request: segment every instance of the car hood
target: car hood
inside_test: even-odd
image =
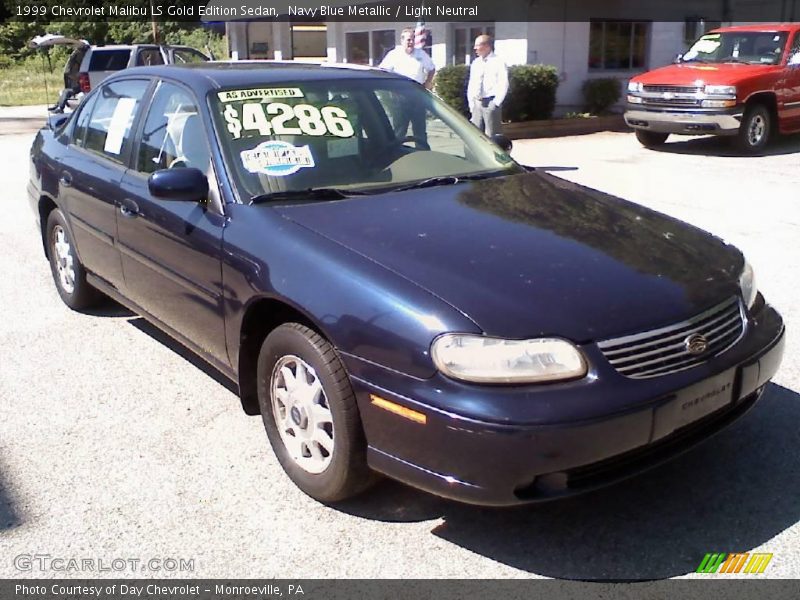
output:
[[[708,63],[681,63],[658,68],[635,77],[634,81],[649,85],[697,86],[706,85],[735,85],[738,81],[765,74],[780,71],[782,67],[775,65],[764,65],[733,63],[712,64]]]
[[[518,338],[549,334],[583,342],[639,331],[683,320],[737,293],[743,259],[739,251],[697,228],[640,206],[543,173],[534,172],[466,183],[330,202],[275,207],[286,218],[352,250],[419,285],[469,316],[488,335]]]

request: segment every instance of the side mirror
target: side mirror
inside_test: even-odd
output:
[[[491,138],[493,142],[503,150],[507,152],[511,151],[513,145],[511,140],[503,134],[493,134]]]
[[[673,63],[676,64],[681,63],[683,58],[683,54],[681,53],[677,53],[679,54],[676,54],[673,60]]]
[[[54,130],[58,129],[63,126],[70,117],[70,114],[50,114],[47,120],[49,129]]]
[[[209,190],[208,178],[200,169],[185,167],[160,170],[153,173],[148,180],[148,187],[151,195],[163,200],[202,202],[207,199]]]

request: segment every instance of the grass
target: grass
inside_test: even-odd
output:
[[[24,63],[0,69],[0,106],[38,105],[47,103],[49,105],[55,104],[63,87],[63,74],[61,68],[56,69],[50,74],[40,61],[27,61]]]

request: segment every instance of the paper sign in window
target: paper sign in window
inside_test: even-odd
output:
[[[104,151],[113,154],[120,154],[125,134],[131,122],[136,103],[136,99],[132,98],[120,98],[115,108],[110,122],[104,147]]]

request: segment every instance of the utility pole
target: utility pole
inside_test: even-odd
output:
[[[150,0],[150,4],[151,12],[150,10],[151,18],[151,22],[153,41],[154,44],[159,44],[158,34],[158,30],[156,22],[154,17],[153,2],[154,1]]]

